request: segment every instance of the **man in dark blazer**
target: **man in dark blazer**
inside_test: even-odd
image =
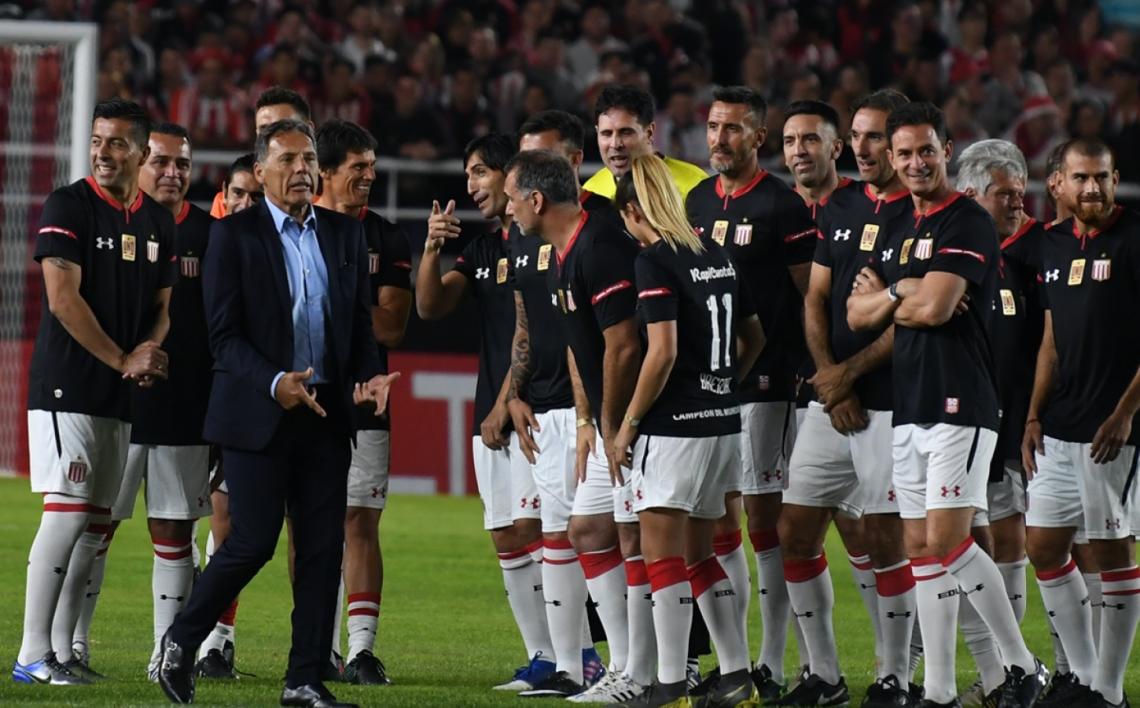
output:
[[[180,704],[194,701],[194,653],[224,610],[274,553],[286,509],[294,522],[296,554],[291,648],[282,705],[343,707],[320,682],[320,668],[328,658],[342,553],[346,490],[354,404],[385,409],[389,385],[399,374],[382,375],[371,330],[367,248],[360,220],[312,205],[317,182],[317,156],[311,127],[297,120],[283,120],[265,127],[257,137],[255,175],[266,191],[263,203],[215,223],[202,273],[211,349],[216,362],[204,437],[222,445],[233,529],[202,575],[180,615],[163,638],[159,681],[169,700]]]

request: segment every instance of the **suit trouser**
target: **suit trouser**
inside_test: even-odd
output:
[[[296,555],[293,589],[292,638],[286,682],[290,688],[319,682],[320,670],[332,652],[329,628],[333,624],[343,550],[346,486],[350,455],[348,426],[320,418],[303,406],[285,414],[271,442],[262,451],[252,452],[223,447],[222,454],[230,505],[231,532],[206,567],[185,606],[170,629],[172,639],[188,650],[195,650],[213,629],[218,617],[273,555],[279,538],[286,507],[292,520]]]

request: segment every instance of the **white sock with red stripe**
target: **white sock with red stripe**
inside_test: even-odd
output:
[[[1035,670],[1035,660],[1025,643],[1005,590],[1004,583],[995,563],[976,543],[972,537],[967,537],[962,543],[943,559],[943,565],[956,579],[971,603],[988,627],[997,643],[1001,658],[1007,666],[1020,666],[1028,674]]]
[[[773,679],[778,683],[784,682],[783,665],[791,607],[784,576],[783,562],[777,530],[769,529],[750,533],[750,539],[755,552],[757,567],[757,582],[758,598],[762,624],[762,640],[757,665],[766,665],[771,670]],[[806,651],[801,644],[801,661]]]
[[[964,592],[961,597],[958,622],[967,648],[973,658],[979,673],[984,692],[988,695],[1005,681],[1005,669],[992,633]]]
[[[704,618],[719,661],[722,675],[751,668],[747,643],[742,634],[737,615],[737,607],[732,585],[715,555],[687,568],[693,595]]]
[[[87,527],[75,542],[52,621],[51,641],[53,650],[61,663],[65,663],[72,658],[72,643],[79,616],[86,604],[85,600],[94,560],[110,527],[111,521],[110,509],[87,506]]]
[[[742,531],[738,529],[730,533],[716,535],[713,539],[713,546],[719,562],[732,583],[737,602],[737,610],[741,625],[742,635],[747,638],[747,618],[751,595],[750,574],[742,542]]]
[[[1028,564],[1028,558],[1023,558],[1017,561],[998,563],[996,564],[1002,577],[1004,586],[1016,619],[1019,625],[1024,617],[1027,607],[1027,585],[1026,568]]]
[[[1066,674],[1071,672],[1071,670],[1065,650],[1055,626],[1052,616],[1046,611],[1046,617],[1054,652],[1054,669],[1056,674]]]
[[[911,559],[912,570],[916,584],[916,603],[924,645],[925,671],[924,686],[926,699],[935,703],[949,703],[957,697],[955,669],[956,630],[959,606],[959,593],[958,582],[942,565],[941,561],[933,556]]]
[[[650,564],[647,569],[652,591],[652,610],[657,649],[657,680],[663,684],[677,683],[686,679],[687,650],[693,613],[693,592],[684,560],[679,557],[668,557]]]
[[[840,672],[832,618],[834,603],[834,590],[825,554],[804,560],[785,559],[783,564],[789,597],[796,620],[804,634],[810,661],[810,672],[818,675],[827,683],[834,684],[839,680]]]
[[[1092,685],[1093,690],[1099,692],[1112,704],[1123,702],[1123,683],[1140,617],[1140,569],[1133,565],[1127,569],[1101,572],[1103,603],[1103,610],[1096,676]]]
[[[108,551],[115,533],[115,526],[111,524],[101,543],[93,561],[84,595],[84,601],[77,620],[72,641],[73,646],[79,644],[86,648],[89,644],[90,631],[105,575]]]
[[[1103,595],[1101,573],[1083,573],[1084,582],[1088,592],[1089,605],[1091,609],[1091,624],[1094,638],[1099,638],[1101,630],[1101,624],[1103,613]]]
[[[199,648],[198,653],[199,658],[203,658],[212,648],[222,652],[226,641],[236,642],[235,621],[239,601],[235,599],[222,614],[208,637]]]
[[[605,629],[609,651],[611,670],[622,672],[626,668],[629,649],[629,632],[627,602],[625,595],[627,587],[622,555],[616,546],[604,550],[578,554],[590,595],[596,604],[596,609]]]
[[[154,639],[156,647],[176,616],[181,610],[189,596],[193,579],[193,560],[190,540],[169,539],[152,537],[154,555],[152,576],[153,618]]]
[[[644,686],[653,682],[656,659],[656,644],[653,626],[652,595],[648,573],[644,559],[640,554],[625,559],[625,568],[627,580],[627,605],[630,648],[625,672],[627,676],[637,683]]]
[[[883,648],[878,677],[895,676],[903,686],[909,679],[910,650],[916,613],[915,582],[909,561],[905,560],[887,568],[874,570],[878,597],[877,609],[882,635]]]
[[[1063,649],[1067,665],[1085,686],[1091,686],[1097,660],[1097,638],[1092,629],[1090,600],[1084,579],[1071,557],[1060,569],[1049,571],[1036,571],[1038,585],[1046,613]]]
[[[585,602],[587,594],[584,574],[576,552],[568,540],[546,540],[541,568],[546,614],[557,670],[566,671],[575,682],[581,684],[583,679],[582,649],[592,645],[587,628],[583,639],[583,628],[586,624]]]
[[[509,603],[517,625],[522,636],[528,657],[532,657],[541,652],[544,657],[554,657],[547,624],[542,580],[541,565],[532,561],[532,545],[516,551],[498,554]]]
[[[875,575],[869,555],[865,554],[859,556],[848,556],[853,578],[871,622],[874,633],[875,658],[881,663],[885,651],[883,644],[882,629],[880,623],[880,615],[878,611],[878,598]]]
[[[41,660],[52,649],[51,632],[53,619],[73,550],[79,538],[88,526],[88,506],[83,500],[56,494],[46,494],[40,525],[29,552],[26,581],[25,609],[22,641],[17,660],[25,665]]]
[[[377,592],[350,593],[347,598],[348,618],[348,652],[345,656],[346,662],[350,662],[362,651],[373,651],[378,628],[378,621],[381,605],[381,594]]]

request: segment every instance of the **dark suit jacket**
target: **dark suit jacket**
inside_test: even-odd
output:
[[[271,440],[285,411],[271,395],[270,386],[278,372],[293,370],[293,335],[292,306],[281,241],[265,202],[213,223],[202,274],[211,351],[214,357],[214,375],[204,432],[205,439],[222,445],[250,451],[262,450]],[[330,417],[343,422],[346,436],[352,435],[352,389],[355,382],[365,381],[381,372],[371,322],[367,247],[360,220],[315,206],[317,238],[327,267],[330,315],[326,320],[325,376],[338,393],[337,400],[318,400]]]

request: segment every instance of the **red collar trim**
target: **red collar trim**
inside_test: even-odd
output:
[[[184,222],[188,215],[190,211],[190,205],[189,201],[184,201],[183,204],[178,213],[175,217],[175,221],[176,225],[180,225]]]
[[[367,206],[363,206],[365,207],[361,207],[357,215],[358,220],[363,221],[366,217],[369,212]]]
[[[556,259],[559,267],[561,267],[580,234],[588,219],[590,214],[588,211],[583,210],[578,224],[574,232],[568,241],[564,250],[560,253],[556,252]]]
[[[580,206],[584,207],[587,202],[590,198],[592,194],[589,190],[581,189],[579,196],[579,200]]]
[[[932,207],[926,213],[920,213],[916,208],[914,211],[914,216],[916,219],[929,217],[948,207],[960,198],[965,195],[961,192],[954,191],[948,198]]]
[[[99,197],[118,211],[123,211],[123,205],[103,191],[96,181],[92,176],[88,176],[85,181]],[[129,213],[135,213],[141,208],[143,201],[143,194],[141,188],[137,193],[135,199],[129,208]]]
[[[1033,218],[1029,218],[1016,232],[1008,237],[1001,243],[1000,248],[1003,251],[1011,246],[1019,240],[1035,226],[1039,222]]]
[[[1105,225],[1101,228],[1091,230],[1084,235],[1079,232],[1078,226],[1075,218],[1072,219],[1072,232],[1074,237],[1079,239],[1088,238],[1094,238],[1112,227],[1119,218],[1123,211],[1123,207],[1117,204]]]
[[[883,196],[876,196],[871,190],[870,183],[865,183],[864,188],[864,193],[867,198],[873,202],[882,201],[888,203],[893,203],[910,195],[909,191],[904,188],[894,193]]]
[[[750,191],[766,177],[769,173],[761,167],[756,176],[745,185],[735,190],[732,194],[727,196],[727,198],[736,199],[746,194]],[[722,199],[726,198],[722,183],[722,177],[718,176],[715,185],[716,195]]]
[[[509,240],[510,229],[505,227],[501,227],[500,232],[501,230],[501,237],[504,242]]]

